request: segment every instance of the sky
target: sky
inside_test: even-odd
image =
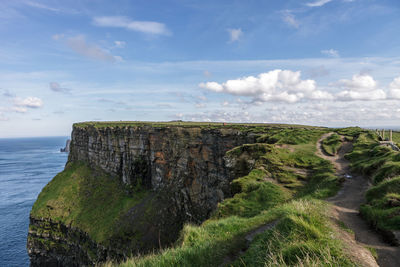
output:
[[[400,127],[400,0],[218,0],[117,0],[113,1],[99,0],[0,0],[0,137],[57,136],[69,136],[74,122],[119,120],[166,121],[174,120],[197,121],[289,123],[336,127],[353,126],[376,127]]]

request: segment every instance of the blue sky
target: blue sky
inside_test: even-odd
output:
[[[295,123],[330,126],[397,126],[400,120],[400,2],[396,0],[367,0],[219,1],[161,0],[157,1],[37,0],[0,1],[0,137],[69,135],[72,123],[81,121],[104,120],[176,120]]]

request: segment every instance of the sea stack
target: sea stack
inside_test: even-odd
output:
[[[65,148],[62,148],[61,147],[60,152],[65,152],[69,153],[70,149],[70,145],[71,141],[69,138],[66,142]]]

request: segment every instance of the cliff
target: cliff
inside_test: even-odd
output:
[[[223,199],[231,195],[229,184],[235,176],[226,165],[224,158],[227,151],[239,145],[255,142],[260,133],[272,126],[248,125],[235,125],[227,126],[212,124],[187,125],[171,124],[158,125],[143,123],[126,124],[122,123],[107,124],[83,123],[74,125],[68,162],[64,171],[58,175],[43,189],[31,211],[31,221],[28,238],[28,251],[33,266],[54,265],[66,266],[89,265],[110,259],[121,260],[132,254],[151,250],[169,245],[177,239],[180,231],[186,222],[200,223],[209,217]]]

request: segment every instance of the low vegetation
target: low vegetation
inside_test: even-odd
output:
[[[72,126],[82,128],[89,127],[93,127],[98,129],[103,128],[114,128],[137,127],[158,127],[162,128],[167,127],[178,127],[189,128],[198,127],[206,129],[219,129],[224,128],[235,129],[240,130],[245,132],[248,131],[260,133],[266,133],[267,131],[274,130],[276,133],[285,128],[292,129],[325,129],[323,128],[310,126],[290,124],[277,124],[255,123],[235,123],[213,122],[191,122],[181,121],[159,122],[130,121],[117,121],[98,122],[94,121],[92,122],[88,122],[76,123]]]
[[[371,225],[380,230],[400,230],[400,153],[395,151],[388,147],[380,145],[376,134],[371,131],[360,134],[355,143],[353,152],[348,155],[348,159],[352,162],[351,166],[354,171],[362,173],[369,176],[373,182],[373,186],[367,191],[366,195],[367,203],[360,208],[361,214]]]
[[[314,200],[300,200],[289,203],[281,208],[285,213],[273,230],[267,231],[258,235],[244,255],[233,265],[238,266],[355,266],[355,264],[348,259],[341,249],[340,239],[335,232],[333,232],[328,217],[329,209],[326,203]]]
[[[103,242],[112,236],[120,215],[140,201],[148,192],[139,189],[135,194],[126,194],[128,189],[121,185],[118,181],[100,171],[96,172],[84,164],[75,163],[65,167],[65,170],[53,178],[49,184],[45,186],[32,208],[31,216],[35,218],[52,218],[53,221],[58,221],[70,226],[77,227],[86,232],[97,242]]]
[[[175,248],[165,249],[159,253],[131,258],[119,266],[217,266],[223,263],[235,266],[319,266],[323,265],[332,266],[358,266],[348,259],[341,248],[342,245],[338,237],[332,230],[327,213],[329,209],[323,202],[315,200],[301,200],[295,200],[271,209],[264,211],[257,215],[249,218],[234,216],[221,219],[211,219],[199,226],[186,225]],[[250,245],[246,252],[239,257],[235,257],[236,253],[241,250],[246,243],[245,237],[247,233],[261,226],[273,222],[277,223],[274,227],[257,236]],[[114,266],[111,262],[104,266]]]
[[[341,137],[337,134],[335,133],[323,140],[322,144],[322,148],[326,154],[333,156],[336,155],[339,149],[342,144],[342,142]]]

